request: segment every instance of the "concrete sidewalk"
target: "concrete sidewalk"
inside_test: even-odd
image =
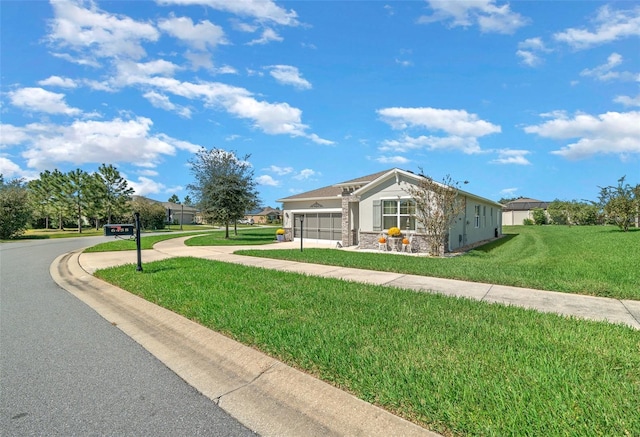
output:
[[[129,335],[195,388],[216,402],[238,420],[261,435],[296,436],[339,436],[434,436],[438,435],[425,430],[248,347],[97,279],[91,275],[98,269],[118,265],[136,263],[136,252],[92,253],[75,252],[61,256],[51,265],[51,274],[59,285],[71,292]],[[279,243],[265,246],[217,247],[189,247],[184,245],[185,237],[157,243],[153,249],[142,252],[142,263],[174,257],[189,256],[298,273],[476,299],[480,301],[518,306],[575,317],[624,324],[640,330],[640,301],[620,300],[444,279],[234,255],[234,250],[247,249],[299,248],[299,243]],[[305,247],[328,247],[306,243]]]

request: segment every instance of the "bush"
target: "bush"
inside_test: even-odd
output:
[[[534,220],[529,218],[525,218],[523,221],[523,225],[533,225],[535,224]]]
[[[8,239],[20,236],[25,230],[32,215],[32,211],[29,205],[28,198],[28,192],[21,180],[13,180],[6,183],[0,178],[0,239]]]

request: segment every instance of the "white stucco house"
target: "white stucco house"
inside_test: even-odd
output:
[[[379,247],[377,239],[391,227],[399,227],[405,235],[412,235],[412,248],[414,252],[426,252],[428,248],[428,237],[413,216],[414,204],[406,188],[408,184],[417,185],[423,176],[399,168],[395,168],[280,199],[283,206],[283,226],[287,240],[300,239],[301,217],[303,218],[303,238],[314,242],[339,243],[343,246],[358,246],[362,249],[375,249]],[[502,205],[491,200],[460,190],[458,191],[466,206],[450,230],[448,241],[445,251],[452,252],[501,236]]]
[[[545,213],[550,203],[530,198],[520,198],[503,205],[502,218],[502,222],[505,226],[516,225],[523,225],[524,219],[533,219],[533,210],[538,208],[543,209]]]

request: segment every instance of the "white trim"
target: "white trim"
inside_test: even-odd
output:
[[[342,213],[342,208],[313,208],[309,209],[305,209],[289,210],[287,211],[294,214],[307,213]]]

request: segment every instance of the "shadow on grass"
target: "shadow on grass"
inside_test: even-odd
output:
[[[499,239],[472,249],[472,251],[487,253],[507,243],[512,239],[518,236],[520,234],[514,233],[512,234],[504,234],[502,238]]]

